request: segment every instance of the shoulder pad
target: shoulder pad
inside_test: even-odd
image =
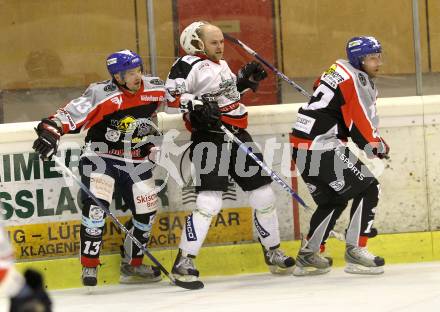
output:
[[[350,76],[344,71],[345,70],[338,65],[340,64],[333,64],[329,69],[322,74],[321,79],[324,82],[334,89],[336,89],[339,84],[346,80],[350,79]]]
[[[194,65],[203,60],[203,59],[197,56],[186,55],[186,56],[180,58],[176,61],[172,67],[170,72],[168,78],[171,79],[181,78],[186,79],[193,68]]]
[[[200,60],[202,60],[199,56],[187,55],[186,55],[182,57],[181,60],[182,61],[191,65],[192,65],[196,62]]]
[[[144,84],[145,88],[148,89],[160,88],[164,88],[164,81],[159,78],[159,77],[144,76],[142,77]]]
[[[112,80],[105,80],[107,81],[98,82],[90,84],[89,86],[83,94],[83,96],[88,97],[94,97],[96,102],[98,102],[102,99],[106,98],[114,94],[120,93],[120,91],[116,84],[114,84]]]

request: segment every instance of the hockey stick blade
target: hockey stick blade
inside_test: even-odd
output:
[[[204,283],[201,281],[183,281],[176,279],[175,278],[174,283],[175,285],[189,290],[194,290],[203,289],[204,287]]]
[[[169,278],[172,283],[182,288],[191,290],[200,289],[204,286],[202,282],[198,281],[191,281],[187,282],[178,280],[164,268],[162,264],[151,254],[145,246],[141,244],[137,238],[129,231],[127,229],[109,209],[103,205],[101,201],[83,184],[81,180],[76,177],[74,173],[61,161],[61,159],[54,155],[52,158],[59,167],[78,184],[81,189],[106,213],[119,228],[123,232],[136,244],[139,248],[160,270],[163,273]]]

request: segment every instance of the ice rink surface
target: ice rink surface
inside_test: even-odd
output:
[[[440,311],[440,262],[430,262],[404,265],[388,265],[384,274],[379,276],[366,276],[346,274],[342,268],[337,268],[325,275],[305,277],[283,276],[275,276],[268,274],[245,275],[224,277],[212,277],[204,279],[206,287],[201,290],[191,291],[172,286],[166,281],[145,285],[118,285],[94,288],[90,293],[87,289],[75,289],[50,292],[56,312],[103,312],[190,311],[241,311],[266,311],[273,312],[296,311],[300,312],[313,311],[327,312],[334,311],[367,311],[371,312],[386,311],[391,312],[424,311]],[[0,298],[0,312],[7,311],[8,304],[6,298]]]

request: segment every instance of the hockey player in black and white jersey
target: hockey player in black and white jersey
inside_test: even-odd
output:
[[[249,196],[249,202],[254,211],[254,221],[263,250],[265,261],[273,273],[289,273],[294,265],[294,259],[285,255],[280,248],[280,239],[277,215],[274,205],[275,196],[271,186],[271,178],[261,173],[261,168],[234,143],[229,143],[224,134],[219,128],[222,123],[242,141],[252,143],[252,138],[246,130],[248,117],[246,108],[240,101],[241,94],[249,89],[256,91],[260,80],[264,79],[267,75],[259,63],[253,62],[247,64],[238,72],[238,78],[232,73],[226,61],[222,59],[224,50],[224,39],[222,31],[217,27],[207,22],[194,22],[182,31],[180,42],[187,55],[180,58],[173,64],[166,82],[168,112],[175,113],[183,112],[187,128],[191,130],[190,157],[196,171],[196,190],[198,194],[194,211],[187,217],[178,252],[172,271],[180,279],[198,279],[199,273],[194,264],[193,260],[197,255],[207,234],[212,218],[220,212],[222,205],[222,192],[227,190],[228,176],[232,177],[235,181]],[[238,167],[244,170],[250,166],[259,169],[247,176],[240,174]],[[214,154],[210,154],[203,146],[213,147]],[[262,159],[261,152],[254,150],[257,156]],[[204,172],[207,167],[213,168],[208,172]]]
[[[382,159],[388,157],[389,147],[379,133],[376,107],[377,89],[373,81],[382,65],[381,57],[382,47],[378,40],[373,37],[362,36],[349,39],[346,48],[348,61],[339,59],[316,81],[313,95],[308,103],[299,109],[291,138],[293,149],[293,157],[304,181],[318,206],[311,218],[309,231],[296,260],[294,275],[300,276],[330,272],[331,261],[320,254],[330,233],[349,200],[353,200],[350,215],[350,222],[347,228],[345,237],[346,245],[345,260],[347,264],[345,269],[346,273],[365,274],[383,274],[384,259],[369,252],[367,248],[368,238],[376,236],[377,232],[373,225],[380,192],[379,182],[368,169],[346,145],[349,137],[361,149],[365,151],[368,157]]]
[[[45,118],[38,124],[37,131],[38,137],[35,141],[33,147],[46,160],[56,153],[59,141],[61,135],[87,130],[86,143],[81,156],[79,166],[82,181],[107,209],[111,202],[116,186],[120,190],[126,205],[134,215],[125,226],[142,244],[147,245],[158,207],[158,198],[151,170],[159,148],[153,144],[158,133],[155,123],[157,109],[165,99],[165,91],[163,81],[158,78],[143,75],[143,63],[140,56],[129,50],[122,50],[109,55],[107,59],[107,68],[112,79],[91,84],[82,96],[71,101],[52,116]],[[85,286],[95,286],[97,282],[97,275],[105,221],[105,213],[88,194],[81,191],[82,213],[80,234],[81,246],[82,281]],[[120,270],[120,283],[143,283],[161,280],[160,270],[154,266],[143,264],[143,253],[127,235],[121,247],[122,260]]]

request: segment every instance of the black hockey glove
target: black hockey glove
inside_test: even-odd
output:
[[[378,157],[380,159],[389,159],[389,153],[390,149],[388,145],[383,138],[381,138],[381,142],[373,144],[372,152],[374,156]]]
[[[221,114],[218,104],[214,97],[203,95],[201,98],[202,105],[193,105],[193,109],[190,113],[190,118],[194,121],[199,125],[203,126],[207,126],[209,128],[218,128],[222,125],[220,120]]]
[[[244,91],[249,88],[256,92],[260,81],[266,78],[267,74],[262,65],[257,62],[253,61],[248,63],[241,68],[238,73],[237,88],[240,93]]]
[[[39,156],[43,159],[51,159],[52,156],[56,154],[62,130],[58,126],[55,121],[50,119],[46,118],[40,122],[35,130],[37,132],[38,138],[34,141],[33,145],[33,149],[41,155]]]
[[[26,284],[16,296],[11,298],[10,303],[10,312],[28,312],[32,311],[51,312],[52,310],[52,304],[50,299],[44,288],[42,275],[36,271],[28,269],[24,274]]]

